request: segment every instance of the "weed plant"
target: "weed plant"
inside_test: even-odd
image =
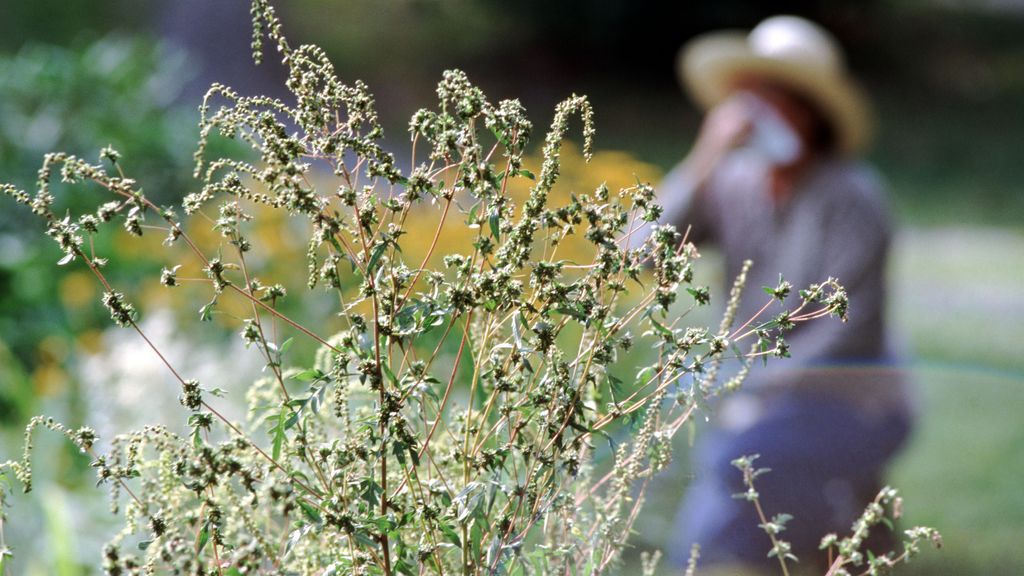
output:
[[[558,105],[543,142],[543,164],[537,176],[523,168],[523,156],[535,131],[518,100],[491,101],[459,71],[446,71],[437,89],[437,107],[416,112],[409,124],[412,166],[404,172],[384,146],[373,98],[363,83],[341,83],[321,48],[289,44],[267,0],[252,1],[254,58],[259,62],[268,38],[290,71],[287,84],[296,102],[241,95],[223,85],[212,86],[202,104],[195,172],[201,187],[175,208],[152,203],[114,149],[104,148],[97,164],[67,153],[46,154],[33,196],[8,184],[2,190],[32,210],[64,253],[60,266],[85,266],[102,286],[102,303],[116,325],[136,332],[178,381],[190,433],[180,435],[157,425],[116,436],[102,452],[92,428],[71,429],[47,417],[35,417],[26,429],[24,458],[0,465],[30,491],[33,432],[40,426],[63,434],[90,458],[100,484],[111,487],[111,508],[124,524],[102,552],[106,574],[603,574],[617,566],[653,475],[670,463],[672,437],[716,396],[738,388],[755,361],[788,354],[783,334],[798,323],[846,314],[846,293],[833,278],[797,291],[784,282],[766,289],[769,301],[758,318],[734,318],[746,273],[737,278],[718,329],[686,326],[687,311],[710,302],[709,289],[692,284],[696,248],[673,226],[661,226],[653,187],[644,183],[613,191],[603,186],[556,206],[548,201],[560,173],[560,150],[574,116],[581,118],[585,156],[589,156],[594,132],[592,108],[585,97],[573,96]],[[159,281],[171,291],[191,282],[209,286],[197,319],[207,322],[230,300],[243,301],[247,314],[236,319],[238,333],[266,371],[246,393],[247,417],[237,422],[223,416],[217,383],[190,379],[188,358],[166,358],[139,326],[139,312],[124,289],[109,284],[93,239],[119,225],[134,237],[157,233],[187,248],[191,260],[165,266]],[[333,314],[302,324],[278,309],[291,295],[277,279],[260,277],[259,243],[250,233],[256,213],[269,208],[309,224],[308,252],[301,270],[310,291],[323,291],[335,299]],[[95,209],[78,214],[56,210],[54,179],[101,198]],[[207,155],[207,142],[218,136],[242,140],[259,155],[259,162]],[[457,253],[432,254],[443,228],[468,225],[474,240]],[[590,247],[588,262],[560,259],[559,246],[577,236]],[[406,235],[409,221],[436,220],[432,239]],[[643,365],[626,365],[619,357],[633,346],[652,350]],[[594,456],[608,441],[615,458],[609,471],[594,467]],[[521,206],[508,191],[517,178],[533,182]],[[425,258],[411,261],[402,250],[411,243],[429,243]],[[217,232],[209,244],[188,227],[199,222]],[[303,363],[295,351],[307,344],[316,348],[315,360]],[[854,562],[855,547],[839,545],[842,557]],[[735,363],[731,378],[718,378],[725,363]],[[643,571],[653,573],[657,556],[646,556]],[[643,242],[630,241],[647,227]]]

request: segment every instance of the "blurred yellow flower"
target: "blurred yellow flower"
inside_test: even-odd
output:
[[[75,309],[94,305],[98,300],[98,283],[93,274],[87,269],[70,271],[61,278],[59,286],[60,299],[66,308]]]
[[[32,379],[36,393],[41,396],[51,396],[63,390],[67,383],[68,376],[62,366],[69,353],[68,343],[63,337],[52,335],[43,339],[37,347],[38,363],[32,374]]]
[[[660,169],[651,164],[640,161],[629,153],[618,151],[595,152],[589,163],[585,162],[579,146],[570,142],[564,142],[561,153],[561,175],[550,196],[548,206],[553,208],[568,205],[573,194],[590,194],[603,183],[614,195],[619,189],[633,186],[640,182],[657,182],[662,176]],[[423,207],[410,214],[406,228],[407,234],[401,243],[403,254],[410,266],[418,265],[426,254],[439,222],[442,208],[438,205],[430,209]],[[430,262],[432,267],[440,267],[442,255],[459,253],[470,254],[473,250],[472,245],[478,231],[465,226],[465,216],[453,205],[446,219]],[[581,230],[559,245],[559,258],[583,264],[591,262],[595,252],[593,245],[584,239]],[[509,182],[509,194],[520,207],[526,199],[533,181],[526,178],[517,178]],[[535,155],[524,159],[524,167],[532,173],[539,173],[542,158]],[[470,206],[461,206],[465,211]]]

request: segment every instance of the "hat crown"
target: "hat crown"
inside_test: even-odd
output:
[[[763,57],[790,62],[815,69],[820,73],[833,74],[841,74],[844,60],[840,46],[833,36],[821,27],[806,19],[794,16],[775,16],[761,22],[748,35],[747,42],[752,52]]]

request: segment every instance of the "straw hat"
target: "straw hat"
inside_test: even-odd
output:
[[[763,21],[748,33],[734,31],[722,31],[705,34],[690,41],[679,53],[677,68],[681,81],[699,106],[708,110],[727,97],[738,79],[753,76],[777,81],[812,101],[831,122],[836,134],[837,149],[845,154],[863,150],[870,138],[872,120],[868,102],[863,90],[847,73],[842,50],[835,38],[821,27],[805,19],[793,16],[774,16]]]

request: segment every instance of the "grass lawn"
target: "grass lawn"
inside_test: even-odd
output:
[[[1021,232],[946,228],[905,233],[894,258],[895,305],[892,314],[897,324],[909,337],[916,355],[915,374],[921,402],[921,423],[906,453],[893,467],[891,482],[903,490],[907,503],[907,523],[933,525],[943,532],[946,548],[923,556],[911,574],[1024,574],[1024,494],[1018,487],[1024,473],[1024,419],[1019,418],[1024,396],[1024,236]]]

